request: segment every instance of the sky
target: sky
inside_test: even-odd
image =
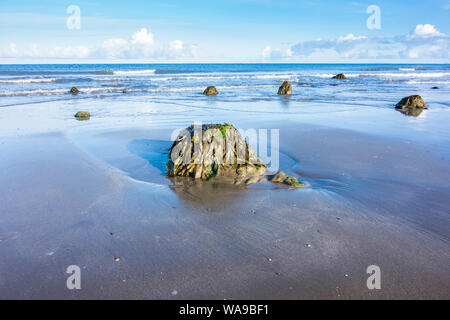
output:
[[[0,63],[75,63],[176,62],[287,62],[425,62],[448,63],[450,59],[450,0],[349,1],[327,0],[225,0],[180,0],[152,1],[131,0],[123,1],[84,0],[58,1],[54,0],[24,1],[0,0]]]

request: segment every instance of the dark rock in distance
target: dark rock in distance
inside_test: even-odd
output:
[[[72,87],[70,90],[70,94],[71,93],[74,95],[78,94],[80,92],[76,87]]]
[[[278,95],[291,95],[292,93],[292,87],[289,81],[284,81],[281,86],[280,86],[278,91]]]
[[[412,95],[402,99],[395,105],[396,109],[400,109],[411,108],[411,107],[416,108],[422,108],[426,107],[426,105],[420,95]]]
[[[215,89],[217,88],[213,86],[209,86],[204,90],[203,94],[208,96],[213,95],[217,95],[218,93],[217,89]]]
[[[438,88],[440,87],[434,86],[430,89],[440,89]]]
[[[345,75],[341,73],[342,74],[338,74],[332,77],[334,79],[347,79]]]
[[[423,110],[427,106],[423,100],[420,95],[414,95],[403,98],[400,102],[396,104],[395,108],[402,113],[409,116],[417,116],[421,114]]]

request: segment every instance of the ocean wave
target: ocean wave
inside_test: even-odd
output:
[[[113,71],[113,74],[118,75],[150,75],[155,74],[157,70],[155,69],[151,69],[147,70],[136,70],[122,71],[116,70],[118,71]]]
[[[11,91],[4,92],[0,92],[1,97],[24,96],[44,96],[57,95],[70,94],[70,89],[37,89],[35,90]],[[107,93],[120,92],[124,90],[124,87],[104,87],[102,88],[79,88],[81,94],[86,93],[104,92]]]
[[[90,80],[97,81],[204,81],[227,80],[266,79],[268,80],[273,79],[297,81],[302,77],[321,78],[332,78],[336,74],[328,73],[321,74],[319,73],[301,73],[279,74],[245,74],[225,75],[221,74],[213,75],[198,75],[172,76],[155,76],[157,70],[150,70],[120,71],[113,71],[109,73],[104,73],[104,75],[114,75],[118,77],[93,78]],[[348,78],[369,77],[394,78],[396,77],[415,78],[433,78],[450,76],[450,72],[374,72],[372,73],[347,73],[344,75]],[[151,76],[146,78],[130,78],[130,76],[138,76]]]
[[[242,85],[240,86],[217,86],[218,89],[222,89],[226,90],[233,89],[243,89],[260,88],[266,88],[275,87],[278,85]]]
[[[167,92],[181,92],[198,91],[202,91],[206,88],[202,87],[193,87],[173,88],[166,88],[162,87],[164,88],[149,88],[129,89],[125,89],[126,93],[148,92],[150,93]]]
[[[296,76],[294,75],[276,75],[273,74],[269,75],[248,75],[226,76],[202,76],[194,77],[196,76],[182,77],[178,77],[179,80],[222,80],[243,79],[292,79],[296,80]]]
[[[114,73],[114,71],[112,70],[98,70],[100,71],[96,71],[92,72],[95,74],[104,75],[113,75]]]
[[[216,76],[188,76],[166,77],[138,78],[92,78],[93,81],[155,81],[153,82],[160,81],[201,81],[206,80],[211,81],[218,80],[251,79],[284,79],[294,81],[298,81],[297,75],[247,75],[225,76],[218,75]]]
[[[73,83],[90,81],[107,82],[158,82],[181,81],[190,81],[194,82],[203,81],[208,81],[212,82],[216,81],[237,80],[267,80],[267,82],[271,80],[287,80],[297,82],[304,78],[317,78],[330,79],[336,74],[330,73],[279,73],[247,74],[212,74],[206,75],[199,74],[168,76],[158,76],[155,69],[147,70],[111,71],[97,71],[98,77],[81,77],[66,75],[62,77],[34,77],[12,78],[0,78],[0,83],[7,84],[25,84],[58,82],[63,83]],[[407,78],[411,79],[420,78],[441,78],[450,77],[450,72],[363,72],[361,73],[346,73],[346,78]]]
[[[450,76],[450,72],[437,72],[407,73],[402,73],[355,73],[345,74],[346,78],[367,77],[379,77],[388,78],[395,77],[416,78],[433,78]],[[309,77],[332,78],[335,74],[314,74],[310,75],[299,75],[302,76]]]
[[[168,87],[148,88],[107,87],[97,88],[79,88],[80,94],[101,93],[131,93],[146,92],[150,93],[167,92],[192,92],[196,91],[201,92],[206,88],[203,86],[197,86],[195,87],[188,87],[172,88]],[[70,94],[69,89],[37,89],[35,90],[12,91],[4,92],[0,92],[0,96],[4,97],[13,96],[42,96],[57,95]],[[257,88],[263,88],[276,87],[276,85],[242,85],[238,86],[217,86],[217,90],[233,90]]]
[[[38,89],[36,90],[32,90],[14,91],[0,92],[0,96],[4,97],[17,96],[26,96],[45,95],[57,95],[66,93],[67,95],[70,91],[66,89],[54,89],[44,90]]]
[[[167,77],[161,78],[162,77],[154,78],[133,78],[125,77],[127,78],[114,77],[111,77],[107,78],[92,78],[88,79],[91,81],[106,82],[113,82],[128,81],[126,82],[135,81],[163,81],[176,80],[176,78]]]
[[[195,87],[170,88],[166,87],[152,88],[125,89],[126,92],[147,92],[151,93],[166,92],[192,92],[194,91],[203,92],[205,88],[204,86],[197,86]],[[258,88],[263,88],[276,87],[276,85],[243,85],[239,86],[215,86],[219,90],[232,90]]]
[[[396,70],[403,71],[414,71],[417,69],[413,67],[413,68],[400,67]]]
[[[22,84],[39,83],[43,83],[56,82],[60,79],[52,78],[23,78],[19,79],[0,79],[0,83],[9,84]]]
[[[412,80],[404,82],[407,84],[450,84],[450,80],[444,81],[425,81],[413,80]]]
[[[401,77],[422,78],[434,78],[450,76],[450,72],[424,72],[420,73],[385,73],[375,74],[375,76],[386,77]],[[368,75],[371,76],[373,75]]]

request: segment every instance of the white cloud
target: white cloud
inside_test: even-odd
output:
[[[38,48],[37,44],[32,44],[29,49],[25,52],[25,55],[31,57],[39,57],[40,55],[40,50]]]
[[[444,36],[444,34],[439,32],[433,25],[427,24],[420,24],[415,27],[415,28],[412,35],[414,37],[429,37]]]
[[[268,45],[263,49],[262,54],[263,59],[267,59],[271,57],[271,51],[272,51],[270,46]]]
[[[56,47],[50,51],[50,55],[51,57],[64,58],[85,58],[89,57],[90,53],[90,49],[88,47],[82,46],[69,46],[65,47]]]
[[[164,55],[172,57],[196,57],[197,55],[197,49],[198,49],[196,45],[192,45],[186,44],[183,41],[179,40],[175,40],[170,42],[169,41],[168,47],[165,51]]]
[[[181,51],[183,48],[183,42],[180,40],[175,40],[169,43],[169,47],[171,51],[176,51],[174,52]]]
[[[129,47],[128,41],[124,39],[118,38],[113,38],[105,40],[102,44],[101,49],[106,57],[110,58],[114,58],[123,56],[128,49]]]
[[[120,38],[113,38],[105,40],[102,45],[100,52],[96,53],[101,56],[105,56],[109,58],[148,58],[153,56],[155,51],[154,40],[154,35],[145,28],[142,28],[141,30],[134,32],[129,40]]]
[[[14,56],[20,55],[19,54],[19,50],[18,52],[17,45],[15,43],[11,43],[8,48],[9,55]]]
[[[311,41],[301,42],[292,46],[289,57],[296,58],[325,61],[349,59],[450,59],[450,38],[436,29],[435,26],[428,24],[419,24],[408,34],[403,36],[389,37],[369,37],[350,34],[333,39],[326,40],[321,38]],[[283,55],[274,55],[277,49],[266,50],[271,46],[267,46],[264,51],[269,58],[276,59],[283,58]]]
[[[273,49],[268,45],[263,49],[262,54],[262,58],[265,59],[283,59],[291,57],[293,54],[291,48],[283,49]]]
[[[358,40],[365,39],[368,37],[362,36],[356,36],[351,33],[347,34],[349,35],[339,37],[337,41],[339,42],[348,41],[353,41]]]
[[[139,31],[135,32],[132,36],[131,43],[134,44],[149,46],[153,45],[154,41],[154,37],[153,33],[148,33],[148,32],[146,28],[143,28]]]
[[[106,39],[98,46],[89,47],[81,45],[69,46],[58,46],[51,48],[39,48],[35,43],[25,49],[20,49],[15,43],[11,43],[6,49],[0,51],[0,57],[13,58],[72,58],[76,59],[93,58],[137,59],[150,58],[167,58],[192,57],[197,55],[197,46],[183,43],[181,40],[175,40],[165,44],[155,44],[153,33],[149,32],[145,27],[132,34],[129,39],[117,38]]]

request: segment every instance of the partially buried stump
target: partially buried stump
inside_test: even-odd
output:
[[[218,93],[217,89],[215,89],[217,88],[213,86],[209,86],[204,90],[203,94],[206,95],[210,96],[211,95],[217,95]]]
[[[180,132],[180,133],[170,149],[169,156],[169,161],[166,165],[168,177],[188,177],[201,180],[208,180],[213,178],[220,177],[233,183],[238,184],[244,183],[249,184],[259,182],[266,181],[267,166],[263,163],[234,126],[230,124],[212,124],[208,125],[192,125]],[[296,187],[303,186],[297,179],[288,176],[281,172],[274,176],[280,178],[272,181],[274,182]]]
[[[280,86],[278,91],[278,95],[291,95],[292,93],[292,87],[289,81],[284,81],[281,86]]]
[[[170,160],[166,166],[168,170],[168,176],[182,176],[205,180],[220,176],[232,179],[234,183],[251,183],[257,177],[263,176],[267,167],[261,161],[236,129],[230,124],[213,124],[209,125],[195,126],[192,125],[181,132],[171,147],[169,156]]]

